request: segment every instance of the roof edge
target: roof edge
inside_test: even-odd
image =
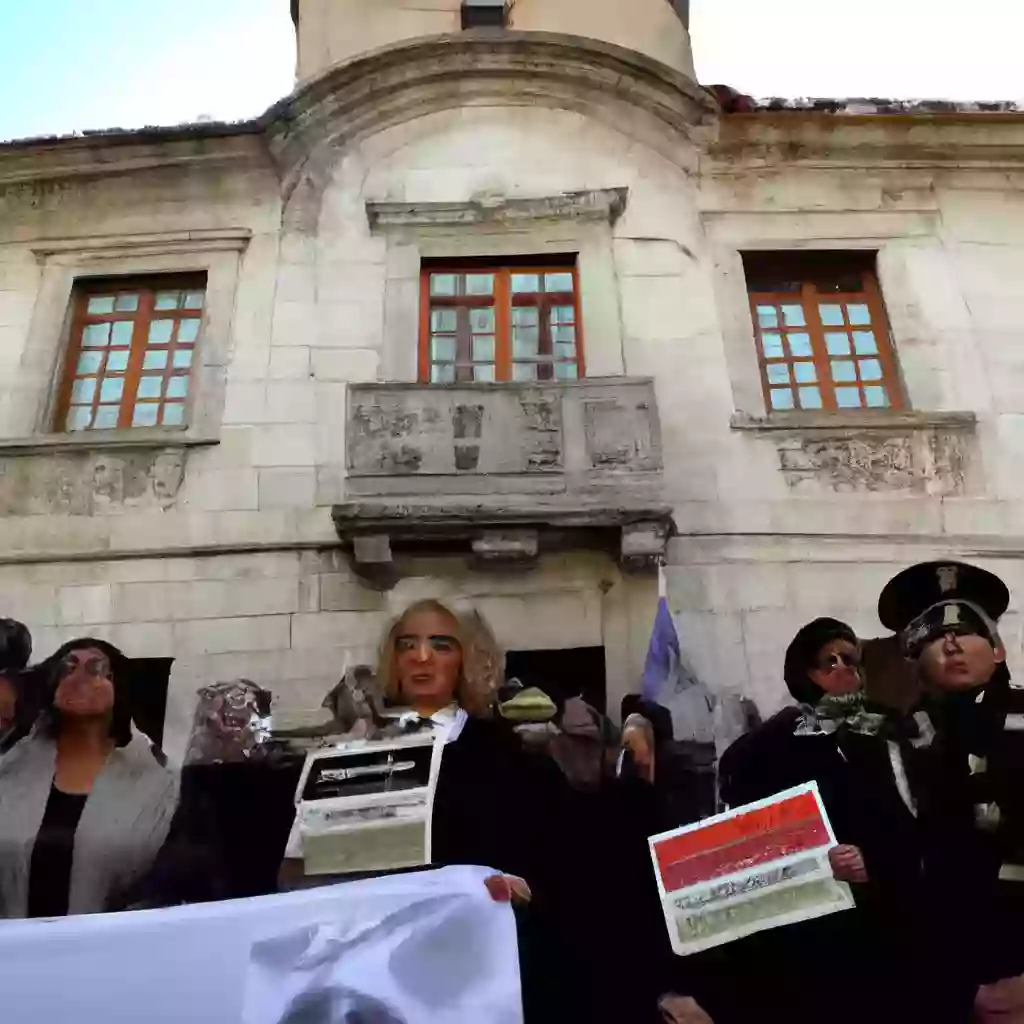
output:
[[[14,150],[43,149],[57,147],[78,147],[87,148],[93,145],[109,146],[184,141],[196,139],[234,137],[259,134],[264,130],[258,118],[242,121],[229,122],[215,121],[190,122],[169,126],[146,126],[135,129],[116,128],[87,130],[60,135],[42,135],[0,141],[0,154]]]

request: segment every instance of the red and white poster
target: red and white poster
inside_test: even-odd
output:
[[[651,852],[673,950],[684,956],[765,930],[852,908],[854,903],[848,886],[833,879],[827,853],[837,844],[815,782],[649,839]]]

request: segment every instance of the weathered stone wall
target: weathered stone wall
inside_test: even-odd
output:
[[[701,152],[701,138],[660,147],[645,122],[599,123],[577,112],[488,105],[429,115],[337,148],[322,176],[314,218],[292,219],[260,145],[176,167],[144,167],[91,143],[119,172],[0,186],[0,434],[10,442],[44,428],[56,363],[39,360],[40,346],[59,352],[67,296],[50,286],[84,265],[90,273],[193,269],[205,246],[215,246],[223,315],[213,320],[208,392],[221,394],[208,415],[216,436],[183,450],[14,452],[0,444],[0,613],[25,617],[43,654],[72,632],[99,631],[137,654],[175,656],[168,735],[180,743],[195,687],[214,678],[250,675],[290,703],[309,704],[337,676],[347,651],[365,657],[390,609],[418,587],[478,598],[507,643],[523,647],[606,645],[612,698],[633,684],[642,661],[656,588],[650,576],[625,581],[608,559],[587,554],[551,560],[518,576],[473,572],[461,558],[404,568],[429,582],[403,586],[387,600],[356,581],[334,555],[330,505],[345,499],[347,383],[415,379],[420,261],[423,257],[577,252],[588,372],[654,377],[661,423],[664,483],[681,535],[670,547],[669,592],[690,657],[706,681],[723,690],[752,692],[766,708],[781,700],[781,652],[801,622],[824,611],[844,616],[870,635],[880,630],[872,610],[881,585],[894,570],[918,558],[953,553],[997,568],[1019,595],[1024,587],[1018,560],[1024,541],[1024,355],[1017,340],[1024,327],[1024,208],[1019,171],[942,167],[912,169],[884,162],[884,122],[861,126],[872,145],[806,166],[785,153],[736,142],[728,157]],[[753,430],[764,414],[739,249],[772,248],[877,248],[881,281],[910,403],[916,412],[971,412],[977,417],[859,427]],[[518,225],[370,227],[366,202],[486,202],[619,187],[630,190],[624,214],[613,223],[540,217]],[[1017,598],[1005,633],[1013,663],[1022,657]]]
[[[599,556],[545,557],[532,572],[498,575],[472,570],[465,559],[403,560],[403,581],[391,592],[374,591],[352,575],[346,559],[337,551],[295,550],[284,544],[281,551],[230,554],[0,565],[0,608],[30,624],[38,654],[45,655],[70,638],[86,635],[108,639],[135,657],[175,657],[168,699],[165,745],[174,756],[181,756],[188,735],[197,687],[244,676],[272,690],[278,707],[317,707],[349,663],[374,663],[376,648],[391,617],[417,598],[433,596],[455,603],[469,601],[485,614],[506,649],[541,649],[608,645],[609,705],[615,708],[641,670],[645,649],[644,626],[653,614],[645,582],[623,577],[611,561]]]
[[[342,157],[324,194],[317,246],[343,235],[384,263],[384,322],[373,338],[384,377],[412,380],[416,369],[404,339],[414,334],[419,257],[566,251],[580,252],[588,363],[609,371],[652,376],[656,379],[666,467],[665,482],[682,534],[694,534],[736,589],[696,613],[685,594],[702,569],[684,539],[673,545],[669,569],[670,594],[686,628],[685,643],[715,686],[753,690],[768,707],[782,698],[781,654],[795,629],[819,610],[838,609],[870,635],[880,631],[873,609],[881,583],[900,566],[933,553],[955,553],[1013,571],[1013,563],[999,560],[1022,545],[1020,482],[1013,470],[1024,390],[1013,388],[1013,330],[1023,326],[1014,281],[1024,250],[1024,211],[1010,190],[994,200],[995,179],[981,169],[906,172],[880,163],[882,125],[863,128],[872,137],[861,168],[789,166],[784,156],[770,167],[704,160],[701,174],[688,173],[631,136],[570,113],[472,108],[383,133]],[[877,249],[881,279],[910,406],[923,417],[858,429],[763,432],[734,428],[734,417],[765,415],[739,253],[740,248]],[[361,218],[364,202],[454,202],[628,187],[627,211],[603,236],[553,223],[520,226],[518,230],[427,228],[370,232]],[[607,273],[616,286],[615,301],[589,283]],[[744,555],[734,567],[733,538],[742,539]],[[955,412],[971,416],[929,420],[925,414]],[[1022,654],[1011,629],[1011,662]],[[980,223],[965,214],[976,203]],[[542,167],[531,155],[546,153]]]
[[[697,673],[719,692],[751,696],[765,714],[791,700],[782,680],[782,658],[789,640],[801,625],[823,614],[849,622],[864,639],[888,635],[878,621],[875,609],[879,592],[897,570],[917,561],[954,557],[982,566],[1000,575],[1013,593],[1011,608],[999,626],[1011,669],[1018,671],[1024,660],[1021,607],[1024,581],[1019,539],[973,541],[941,534],[910,537],[896,533],[872,538],[859,538],[850,533],[808,538],[791,529],[763,536],[708,536],[678,539],[672,546],[669,580],[670,599],[687,653]]]

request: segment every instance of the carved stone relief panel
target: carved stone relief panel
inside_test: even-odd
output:
[[[353,391],[349,416],[348,463],[351,474],[366,476],[485,474],[517,474],[562,471],[563,459],[561,396],[556,389],[528,388],[502,389],[444,388]]]
[[[778,441],[780,467],[789,486],[801,490],[831,490],[837,492],[882,492],[901,491],[942,496],[963,494],[964,490],[967,439],[960,433],[932,431],[914,431],[892,436],[822,437],[798,437]]]
[[[174,504],[184,476],[185,454],[180,448],[105,452],[89,451],[65,453],[22,455],[0,458],[0,516],[50,514],[89,516],[148,509],[166,509]]]
[[[627,469],[637,471],[658,470],[661,466],[660,455],[656,448],[652,432],[652,420],[649,405],[643,401],[633,401],[626,399],[611,398],[596,400],[589,400],[584,403],[584,426],[589,464],[592,469]]]

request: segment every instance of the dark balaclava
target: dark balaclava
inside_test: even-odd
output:
[[[815,667],[818,655],[822,647],[829,642],[838,639],[846,640],[854,645],[858,644],[858,638],[850,626],[838,620],[830,618],[818,618],[802,627],[787,648],[784,664],[784,679],[792,695],[799,703],[814,706],[821,700],[825,692],[810,680],[808,673]]]

